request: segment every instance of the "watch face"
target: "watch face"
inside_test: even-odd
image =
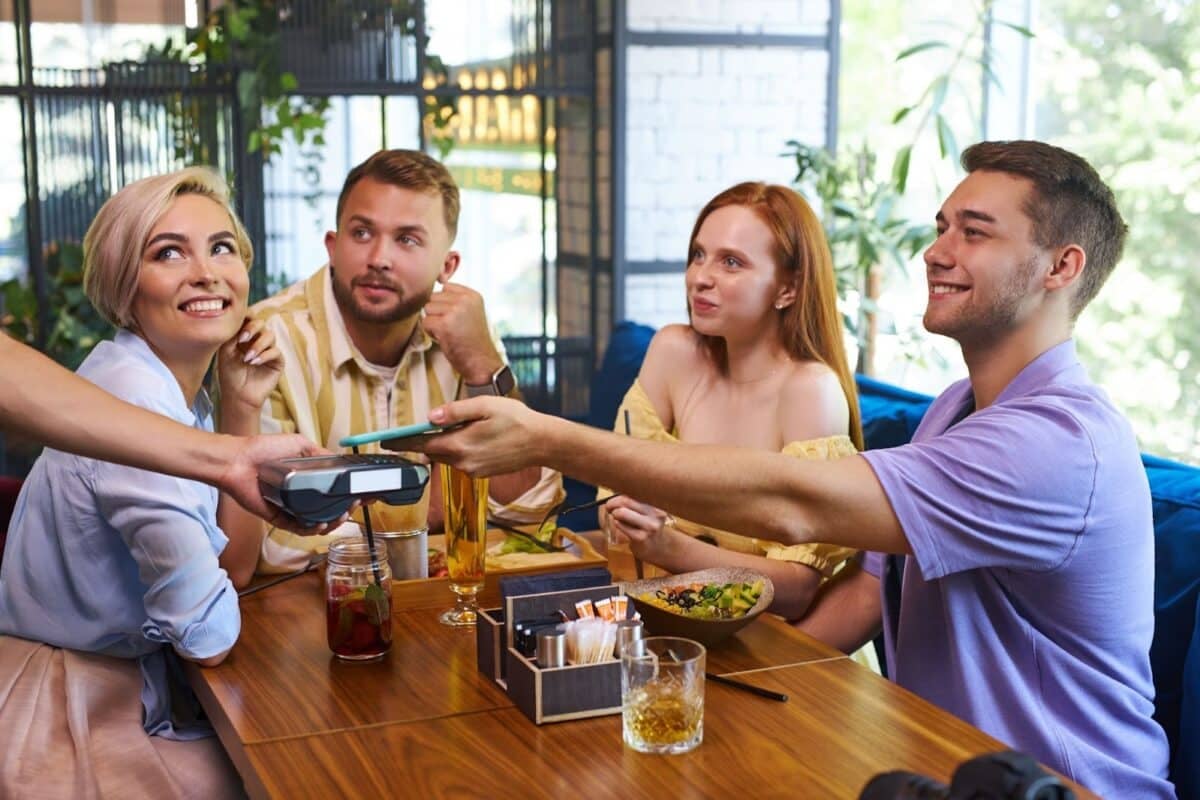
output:
[[[514,374],[509,366],[505,365],[496,374],[493,378],[493,385],[499,395],[506,396],[510,394],[516,386],[516,382]]]

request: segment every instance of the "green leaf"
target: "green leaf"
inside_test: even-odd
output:
[[[910,47],[904,50],[896,56],[895,62],[899,62],[916,54],[929,50],[946,48],[949,46],[946,42],[938,40],[929,40]]]
[[[298,86],[298,81],[293,72],[283,72],[280,76],[279,81],[281,89],[285,92],[294,91]]]
[[[902,194],[905,192],[909,170],[911,157],[912,145],[910,144],[901,148],[897,153],[893,163],[892,176],[892,182],[896,186],[898,193]]]
[[[373,625],[379,626],[390,620],[390,598],[387,591],[383,589],[381,585],[373,583],[367,586],[364,596],[364,608],[369,622]]]
[[[939,148],[942,158],[948,157],[953,158],[957,157],[958,151],[955,137],[951,128],[945,117],[939,113],[936,116],[936,122]]]
[[[992,20],[997,24],[1008,28],[1026,37],[1031,39],[1036,37],[1035,33],[1029,28],[1017,24],[1000,20]]]
[[[902,121],[916,106],[906,106],[900,109],[896,112],[891,120],[892,124],[896,124]]]

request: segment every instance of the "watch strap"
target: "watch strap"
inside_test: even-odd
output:
[[[489,383],[480,385],[465,384],[467,397],[472,397],[488,395],[501,396],[509,396],[516,387],[516,380],[509,364],[504,364],[493,374]]]

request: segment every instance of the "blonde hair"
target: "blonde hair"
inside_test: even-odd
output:
[[[206,167],[189,167],[173,172],[141,179],[125,186],[105,202],[89,227],[83,241],[83,289],[90,302],[107,321],[119,328],[131,328],[133,322],[130,311],[136,294],[144,248],[154,228],[176,197],[187,194],[196,194],[210,199],[222,206],[229,214],[240,256],[249,270],[254,253],[247,232],[231,206],[229,189],[224,179],[213,169]]]

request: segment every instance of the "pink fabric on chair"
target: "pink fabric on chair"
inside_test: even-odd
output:
[[[37,797],[97,800],[104,798],[244,798],[240,779],[216,738],[185,742],[169,741],[147,735],[142,727],[141,676],[137,661],[67,650],[8,636],[0,636],[0,797]]]

